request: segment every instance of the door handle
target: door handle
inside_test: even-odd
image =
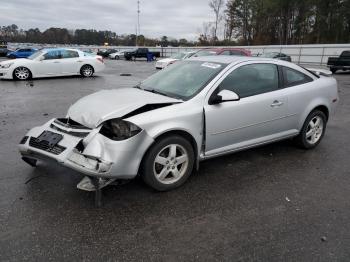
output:
[[[52,63],[61,63],[59,61],[55,61]]]
[[[81,63],[84,61],[79,60],[76,62]]]
[[[275,100],[271,105],[271,107],[279,107],[283,105],[284,103],[277,100]]]

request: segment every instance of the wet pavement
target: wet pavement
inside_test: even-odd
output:
[[[207,261],[349,261],[350,249],[350,73],[337,74],[341,99],[336,117],[329,123],[327,133],[322,143],[315,150],[305,151],[297,148],[289,141],[282,142],[214,159],[202,163],[199,171],[193,174],[185,185],[175,191],[164,193],[154,192],[138,179],[121,186],[110,186],[103,191],[103,208],[96,209],[93,203],[93,194],[77,190],[76,185],[83,176],[73,171],[56,165],[43,163],[34,169],[21,160],[16,145],[29,128],[42,124],[52,118],[65,116],[68,107],[79,98],[99,90],[131,86],[155,72],[154,66],[145,62],[108,61],[106,71],[91,79],[75,77],[36,80],[27,82],[0,81],[0,261]],[[131,72],[132,76],[120,76]]]

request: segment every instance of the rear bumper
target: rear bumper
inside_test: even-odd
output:
[[[134,137],[124,141],[113,141],[99,134],[99,128],[91,130],[85,138],[77,137],[51,128],[54,118],[42,126],[31,129],[26,135],[26,141],[18,146],[20,154],[24,157],[31,159],[46,161],[53,160],[62,165],[87,175],[97,177],[125,179],[131,179],[136,176],[144,154],[148,148],[153,143],[153,139],[149,137],[145,131],[143,131]],[[65,149],[58,154],[56,150],[46,150],[37,147],[31,143],[32,139],[39,137],[45,131],[50,131],[62,135],[63,139],[56,145],[60,147]],[[83,144],[83,149],[80,148]]]

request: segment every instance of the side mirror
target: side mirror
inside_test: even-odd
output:
[[[211,105],[225,103],[223,102],[239,101],[240,99],[240,98],[235,92],[227,90],[222,90],[217,94],[212,96],[209,100],[209,104]]]
[[[44,56],[40,56],[38,59],[40,61],[42,61],[46,58]]]

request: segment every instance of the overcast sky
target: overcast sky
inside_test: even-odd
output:
[[[114,31],[118,34],[128,34],[135,33],[137,21],[137,0],[26,0],[2,0],[0,4],[0,21],[1,25],[15,24],[24,29],[34,28],[37,27],[42,30],[52,27],[65,27],[71,29],[83,28],[87,29],[108,30]],[[197,36],[202,27],[203,22],[213,21],[214,17],[208,5],[209,0],[140,0],[141,4],[141,13],[140,17],[141,25],[141,33],[149,37],[160,37],[165,35],[177,38],[186,38],[193,41]]]

